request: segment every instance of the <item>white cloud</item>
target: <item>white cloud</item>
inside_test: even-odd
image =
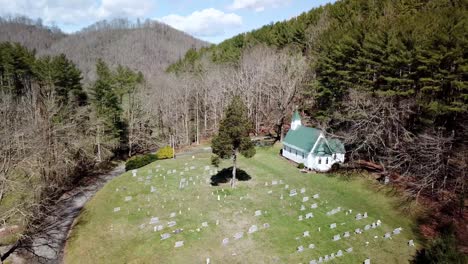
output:
[[[173,14],[157,19],[175,28],[197,36],[202,37],[222,35],[227,28],[237,27],[242,25],[242,17],[239,16],[233,13],[225,13],[222,11],[212,8],[208,8],[200,11],[196,11],[189,15],[183,16]]]
[[[126,17],[131,18],[142,17],[148,14],[152,8],[152,0],[88,0],[28,0],[0,0],[0,15],[23,15],[34,19],[41,18],[47,24],[53,23],[66,24],[77,24],[118,17]]]
[[[228,7],[233,10],[246,9],[251,9],[257,11],[255,12],[260,12],[266,9],[267,8],[274,7],[278,7],[282,5],[286,4],[290,2],[290,0],[234,0],[232,4]]]

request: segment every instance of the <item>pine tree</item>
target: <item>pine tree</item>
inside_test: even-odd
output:
[[[231,187],[234,187],[236,179],[237,157],[239,153],[245,157],[250,158],[254,156],[256,152],[254,146],[249,137],[249,132],[251,129],[251,125],[247,115],[247,108],[242,100],[239,96],[235,96],[225,111],[225,116],[220,125],[218,135],[215,136],[212,141],[212,149],[213,153],[224,159],[232,158],[233,162],[233,166],[231,183]]]

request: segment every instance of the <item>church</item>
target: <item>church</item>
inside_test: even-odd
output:
[[[345,149],[343,143],[337,139],[327,139],[321,130],[314,128],[303,126],[298,111],[295,111],[292,118],[291,127],[283,141],[282,156],[299,164],[303,163],[306,169],[324,172],[329,171],[335,163],[343,163],[345,158]]]

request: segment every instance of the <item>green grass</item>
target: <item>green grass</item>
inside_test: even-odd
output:
[[[417,238],[412,232],[414,223],[410,217],[394,208],[400,203],[399,198],[387,196],[387,191],[364,177],[342,177],[338,175],[316,174],[303,174],[293,165],[277,155],[279,147],[258,149],[255,157],[251,159],[240,158],[238,165],[252,177],[251,181],[238,182],[236,190],[231,190],[227,185],[214,187],[207,183],[211,176],[203,168],[210,163],[210,154],[197,154],[194,160],[189,156],[171,160],[158,161],[140,169],[137,177],[133,177],[131,172],[126,173],[110,182],[87,204],[72,233],[66,249],[65,263],[205,263],[207,256],[215,263],[307,263],[322,256],[353,247],[353,253],[344,253],[345,257],[337,258],[327,263],[361,263],[368,255],[374,263],[407,263],[416,249],[407,246],[407,240]],[[165,227],[162,231],[155,232],[149,222],[152,216],[159,217],[162,225],[174,219],[178,224],[172,228]],[[383,222],[382,226],[359,235],[354,234],[355,228],[362,228],[378,219]],[[183,178],[193,177],[196,183],[182,190],[178,190],[179,180]],[[159,234],[168,233],[178,228],[183,228],[183,232],[161,242]],[[303,195],[299,191],[303,187],[307,188],[305,195],[310,197],[310,201],[305,203],[307,211],[300,211]],[[384,240],[383,235],[398,227],[403,227],[403,233]],[[346,231],[351,231],[351,237],[334,242],[333,235],[342,234]],[[313,202],[312,195],[319,192],[320,198],[315,201],[319,204],[318,209],[308,209]],[[298,215],[313,212],[314,218],[298,222]],[[289,190],[285,190],[285,184],[298,190],[297,196],[289,197]],[[327,216],[326,212],[340,206],[343,210],[333,216]],[[359,221],[353,218],[358,213],[368,212],[369,217]],[[259,231],[253,234],[246,234],[251,225],[258,225]],[[244,232],[244,238],[234,241],[233,236],[238,232]],[[284,185],[271,186],[272,180],[284,180]],[[306,248],[304,252],[298,254],[295,249],[302,244]],[[175,241],[184,241],[184,247],[174,248]],[[180,175],[186,166],[196,166],[195,170],[186,171]],[[261,210],[265,213],[258,218],[253,215],[256,210]],[[227,246],[221,245],[224,237],[231,239]],[[176,174],[165,174],[168,169],[178,169]],[[149,186],[157,186],[157,192],[151,194]],[[209,227],[198,230],[203,222],[208,222]],[[303,231],[310,231],[310,237],[302,238]],[[133,196],[131,202],[124,202],[125,196]],[[316,245],[316,249],[306,249],[311,242]],[[337,228],[332,230],[328,227],[332,223],[337,223]],[[171,212],[177,212],[175,219],[168,218]],[[349,215],[344,214],[346,209],[352,209],[353,213]],[[265,223],[269,223],[271,228],[260,228]],[[231,166],[225,160],[220,167]],[[120,212],[112,212],[115,207],[121,207]],[[148,175],[154,176],[145,184]],[[142,177],[144,181],[138,181],[138,177]],[[219,194],[222,201],[216,200]],[[281,193],[285,199],[280,200]],[[161,175],[166,175],[165,181]]]

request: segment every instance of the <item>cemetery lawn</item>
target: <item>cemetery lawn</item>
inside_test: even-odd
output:
[[[174,160],[158,161],[140,169],[135,178],[130,171],[109,182],[86,206],[76,222],[66,246],[64,259],[65,263],[205,263],[208,257],[212,263],[308,263],[312,260],[342,250],[344,256],[335,258],[328,263],[362,263],[368,256],[372,263],[407,263],[417,248],[408,246],[408,240],[417,238],[413,231],[415,220],[398,210],[399,198],[388,195],[389,190],[362,176],[346,177],[342,175],[302,173],[292,164],[279,156],[279,146],[257,149],[257,155],[250,159],[240,158],[238,165],[252,177],[249,181],[238,181],[236,189],[230,189],[228,184],[214,187],[210,185],[211,174],[204,167],[210,165],[210,153],[196,154],[194,159],[190,156],[181,156]],[[356,228],[363,228],[380,219],[383,225],[359,234],[353,233]],[[384,234],[402,226],[403,232],[384,240]],[[181,178],[188,179],[189,185],[183,189],[178,189]],[[356,213],[368,213],[368,219],[355,220]],[[340,206],[342,211],[328,217],[326,213]],[[253,225],[259,226],[257,232],[248,235],[248,230]],[[159,224],[150,224],[151,217],[159,217]],[[229,161],[223,161],[219,169],[230,167]],[[243,231],[243,237],[235,241],[234,234]],[[163,233],[171,233],[171,238],[160,240]],[[298,194],[290,198],[289,191],[296,188]],[[174,248],[176,241],[185,241],[182,247]],[[314,218],[305,220],[305,214],[313,212]],[[162,231],[154,231],[154,226],[164,225]],[[168,221],[176,221],[175,227],[167,227]],[[338,234],[342,235],[340,241],[333,241],[333,237]],[[345,231],[350,231],[350,237],[342,238]],[[257,210],[262,210],[262,216],[254,216]],[[310,231],[310,237],[303,237],[304,231]],[[304,252],[296,252],[301,244],[304,248]],[[179,234],[172,233],[177,229],[184,229]],[[318,207],[311,210],[312,203],[317,203]],[[229,243],[223,245],[224,238],[229,238]],[[315,249],[308,249],[309,244],[315,244]],[[309,201],[302,203],[303,197],[309,197]],[[350,254],[345,251],[350,247],[354,248]],[[302,204],[307,208],[304,212],[300,210]],[[167,174],[168,170],[176,170],[176,173]],[[329,228],[332,223],[338,226],[334,229]],[[318,199],[312,198],[314,194],[320,194]],[[156,187],[156,192],[151,192],[151,186]],[[207,222],[208,227],[202,227],[202,222]],[[278,185],[272,185],[272,181],[278,181]],[[302,221],[297,220],[300,215],[304,217]],[[174,211],[177,216],[169,218]],[[263,228],[265,223],[269,224],[269,228]],[[305,188],[305,193],[300,193],[301,188]],[[350,208],[353,213],[345,214]],[[119,206],[121,211],[113,212]],[[127,197],[132,197],[130,201],[125,201]]]

